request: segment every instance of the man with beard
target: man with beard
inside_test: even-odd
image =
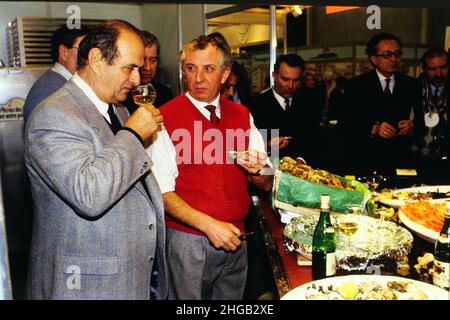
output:
[[[447,81],[448,79],[448,53],[444,50],[440,48],[431,48],[424,53],[421,60],[421,64],[423,75],[421,82],[421,103],[415,111],[414,123],[415,127],[415,143],[413,147],[416,157],[417,165],[420,175],[434,183],[448,179],[448,162],[447,158],[449,154],[448,102],[449,92]]]

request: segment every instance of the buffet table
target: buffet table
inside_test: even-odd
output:
[[[260,224],[261,231],[265,242],[268,257],[273,273],[279,297],[282,297],[291,290],[301,285],[312,281],[312,274],[310,266],[299,266],[297,262],[297,252],[292,252],[288,253],[285,247],[283,239],[283,231],[284,225],[280,220],[278,212],[274,211],[267,200],[254,199]],[[413,248],[408,256],[411,269],[408,278],[419,280],[431,283],[431,279],[426,274],[425,276],[417,274],[414,270],[413,265],[417,263],[417,257],[422,255],[426,252],[433,252],[433,244],[419,238],[414,235]],[[391,275],[400,276],[396,272],[396,266],[382,266],[379,270],[382,275]],[[354,271],[350,272],[339,270],[337,275],[362,274],[367,274],[367,271]]]

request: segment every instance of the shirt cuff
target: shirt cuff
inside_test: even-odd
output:
[[[170,177],[163,177],[155,175],[161,191],[161,193],[174,192],[175,190],[175,180]]]

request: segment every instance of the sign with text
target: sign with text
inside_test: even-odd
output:
[[[0,104],[0,121],[11,121],[22,120],[23,118],[23,106],[25,101],[21,98],[12,98],[5,104]]]

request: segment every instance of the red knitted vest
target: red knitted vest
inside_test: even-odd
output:
[[[247,174],[229,159],[228,151],[241,151],[248,150],[250,126],[248,109],[221,97],[220,102],[221,117],[218,125],[214,125],[200,113],[184,94],[167,103],[159,109],[164,117],[164,124],[172,141],[175,146],[179,175],[176,180],[175,192],[192,207],[219,220],[232,223],[242,231],[244,231],[244,218],[248,212],[250,198],[247,190],[248,180]],[[194,234],[203,235],[199,231],[177,221],[166,214],[166,223],[167,227]]]

